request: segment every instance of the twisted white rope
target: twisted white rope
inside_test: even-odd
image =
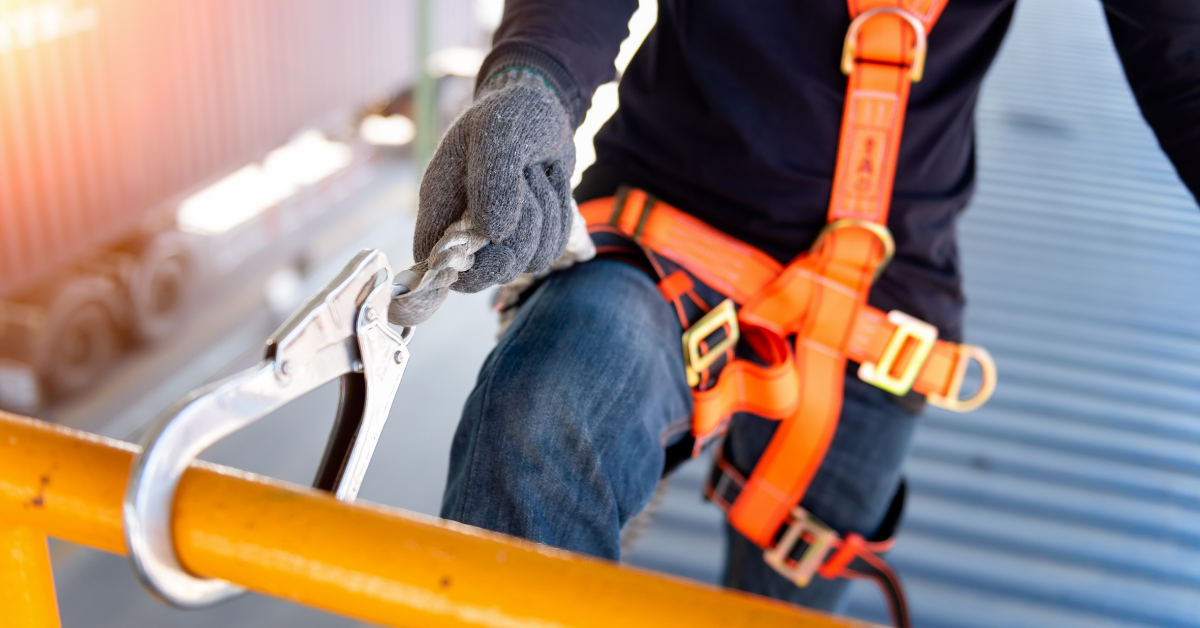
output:
[[[450,225],[438,241],[427,259],[398,274],[393,289],[393,297],[389,306],[389,321],[395,325],[413,326],[423,322],[431,316],[446,298],[450,287],[458,278],[459,274],[468,270],[473,266],[475,253],[490,242],[472,231],[472,219],[466,213],[461,219]]]
[[[451,285],[457,281],[460,273],[465,272],[473,266],[475,253],[490,242],[474,232],[470,216],[465,214],[462,219],[450,225],[436,244],[428,258],[396,276],[389,312],[389,321],[395,325],[412,326],[422,323],[432,315],[446,298]],[[596,251],[588,233],[585,220],[575,207],[571,232],[563,254],[551,266],[551,271],[564,269],[576,263],[591,259]],[[534,276],[521,274],[505,291],[518,293],[533,283]]]

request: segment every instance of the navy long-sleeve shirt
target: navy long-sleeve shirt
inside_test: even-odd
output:
[[[810,247],[826,220],[846,86],[839,62],[850,18],[845,0],[660,0],[658,22],[621,77],[619,110],[595,137],[597,159],[575,192],[579,201],[610,195],[620,183],[637,186],[786,262]],[[884,310],[899,309],[937,325],[946,339],[960,339],[963,302],[954,223],[972,193],[975,176],[973,115],[980,84],[1010,24],[1015,0],[951,0],[930,34],[925,79],[913,85],[901,144],[889,224],[897,245],[897,255],[870,293],[870,303]],[[1106,0],[1105,7],[1113,39],[1142,112],[1188,188],[1200,198],[1200,0]],[[507,67],[531,66],[545,74],[579,124],[597,86],[614,78],[613,61],[637,0],[508,0],[503,21],[480,75],[482,80]]]

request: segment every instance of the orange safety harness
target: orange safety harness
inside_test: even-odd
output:
[[[886,550],[891,541],[872,543],[855,534],[839,535],[798,506],[825,455],[840,417],[846,360],[859,363],[858,377],[899,396],[915,390],[934,406],[969,412],[986,401],[995,387],[995,367],[983,348],[937,340],[937,328],[898,311],[885,313],[866,304],[869,288],[894,254],[894,241],[886,226],[898,150],[911,83],[921,79],[926,52],[926,35],[948,0],[848,0],[852,22],[846,37],[841,67],[849,77],[827,225],[810,251],[783,265],[768,255],[639,190],[621,189],[616,197],[592,200],[580,206],[600,253],[621,254],[621,244],[605,244],[605,236],[633,242],[659,280],[659,289],[677,311],[684,327],[683,350],[689,385],[694,386],[693,455],[724,432],[733,413],[748,412],[780,422],[769,444],[748,479],[737,472],[719,455],[707,493],[726,512],[731,525],[764,550],[764,559],[795,584],[805,587],[812,577],[874,577],[885,588],[897,625],[909,625],[908,614],[898,579],[875,553]],[[959,398],[970,360],[979,362],[984,377],[972,398]],[[744,340],[757,359],[738,357],[739,340]],[[713,307],[701,292],[726,297]]]

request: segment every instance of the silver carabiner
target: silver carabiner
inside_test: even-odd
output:
[[[182,567],[175,552],[171,529],[171,510],[178,483],[189,464],[212,444],[335,378],[342,378],[341,404],[313,485],[347,501],[355,499],[395,396],[409,356],[407,345],[413,330],[393,331],[386,322],[393,275],[383,252],[365,249],[268,339],[265,358],[255,367],[186,394],[161,414],[143,440],[141,453],[136,456],[123,502],[124,532],[132,566],[145,587],[165,602],[183,608],[203,607],[242,593],[243,589],[222,580],[195,577]]]

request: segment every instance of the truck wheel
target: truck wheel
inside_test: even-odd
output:
[[[43,331],[38,363],[38,368],[52,396],[61,398],[87,388],[98,380],[121,353],[122,345],[119,329],[115,321],[111,303],[120,292],[115,281],[101,276],[78,276],[66,282],[58,292],[50,308],[47,324]]]
[[[166,232],[157,236],[141,253],[137,270],[130,279],[129,292],[133,313],[135,334],[143,341],[151,342],[159,340],[176,330],[182,321],[193,278],[191,274],[191,253],[180,233]]]

